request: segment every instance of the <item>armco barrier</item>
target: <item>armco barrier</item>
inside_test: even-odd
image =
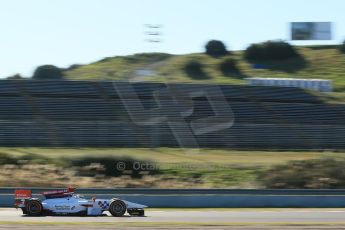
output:
[[[324,207],[333,208],[345,207],[345,190],[339,189],[332,190],[328,189],[324,190],[301,190],[297,189],[269,190],[235,189],[78,189],[77,192],[88,197],[96,196],[108,198],[117,197],[131,201],[148,205],[150,207],[160,208],[160,207],[183,208],[217,208],[236,207],[240,208],[255,207],[278,207],[285,208],[289,207],[320,208]],[[0,188],[0,207],[13,207],[13,200],[14,188]],[[34,196],[38,196],[39,191],[51,190],[51,188],[33,188]]]

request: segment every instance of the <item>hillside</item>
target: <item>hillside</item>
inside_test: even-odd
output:
[[[333,81],[335,91],[340,92],[345,92],[345,55],[340,53],[334,46],[316,46],[312,47],[299,47],[298,50],[302,55],[302,59],[279,62],[262,63],[266,69],[253,69],[252,64],[243,59],[242,51],[237,51],[232,54],[222,58],[214,58],[202,53],[198,53],[182,55],[173,55],[161,53],[151,53],[137,54],[129,56],[121,56],[105,58],[97,62],[85,65],[76,65],[66,70],[65,73],[66,78],[76,80],[100,80],[127,79],[147,81],[188,82],[196,82],[230,84],[244,84],[243,78],[248,77],[279,77],[302,78],[314,78],[329,79]],[[220,71],[219,66],[223,60],[230,57],[235,59],[240,70],[240,74],[226,76]],[[195,60],[200,62],[203,66],[204,75],[202,79],[196,79],[186,73],[184,66],[191,60]]]

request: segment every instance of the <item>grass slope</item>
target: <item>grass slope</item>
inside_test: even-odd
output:
[[[169,163],[216,164],[224,164],[235,165],[240,167],[247,166],[272,166],[272,165],[285,163],[292,160],[299,160],[314,159],[324,157],[340,157],[342,154],[332,152],[292,151],[245,151],[221,149],[199,149],[199,153],[187,153],[179,148],[156,148],[152,149],[146,148],[57,148],[17,147],[0,147],[0,154],[7,154],[13,156],[20,156],[34,154],[54,158],[65,157],[69,158],[88,157],[115,156],[113,157],[130,157],[141,160],[151,160],[160,164]]]
[[[137,54],[129,56],[104,58],[100,61],[86,65],[77,66],[65,71],[66,78],[76,80],[119,80],[128,79],[165,82],[195,82],[210,83],[233,84],[245,84],[244,77],[265,77],[314,78],[329,79],[333,81],[334,87],[337,92],[345,92],[345,54],[341,54],[335,47],[331,46],[316,47],[298,47],[298,51],[302,54],[303,59],[288,60],[281,62],[274,62],[264,63],[267,69],[253,69],[251,63],[243,59],[242,51],[233,52],[233,54],[222,58],[214,58],[202,53],[198,53],[182,55],[173,55],[161,53],[153,53]],[[184,67],[189,60],[196,60],[202,63],[205,74],[205,79],[194,79],[185,72]],[[219,66],[224,59],[230,57],[237,60],[241,75],[226,76],[220,71]]]
[[[134,148],[10,148],[0,147],[0,186],[63,186],[74,185],[80,187],[148,187],[175,188],[254,188],[263,187],[257,179],[259,173],[270,168],[275,165],[285,163],[292,160],[320,159],[326,157],[344,159],[343,154],[330,152],[302,152],[244,151],[209,149],[200,149],[199,153],[186,153],[177,148],[138,149]],[[72,159],[84,159],[88,157],[121,159],[128,157],[143,162],[153,162],[159,168],[159,174],[147,175],[142,178],[132,178],[127,176],[113,177],[104,176],[100,171],[94,176],[88,176],[80,174],[80,169],[64,165]],[[83,172],[91,172],[99,168],[98,164],[82,168]],[[18,159],[21,163],[10,163],[5,156]],[[112,170],[117,170],[115,162]]]

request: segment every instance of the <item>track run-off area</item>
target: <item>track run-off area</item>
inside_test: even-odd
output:
[[[53,216],[31,217],[22,215],[21,211],[14,208],[2,208],[0,211],[0,229],[8,229],[12,228],[21,229],[97,229],[114,229],[117,227],[121,229],[202,229],[345,229],[345,209],[318,209],[266,208],[210,209],[146,209],[146,217],[136,217],[126,216],[118,218],[110,216],[107,212],[104,216],[94,217],[81,217]]]

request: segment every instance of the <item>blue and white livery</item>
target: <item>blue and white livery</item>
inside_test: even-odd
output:
[[[99,199],[95,197],[90,199],[86,199],[79,195],[74,193],[74,188],[68,188],[68,189],[49,191],[41,193],[44,197],[42,200],[32,197],[32,190],[15,190],[15,206],[22,209],[23,214],[31,216],[50,215],[65,215],[88,216],[102,216],[104,211],[109,211],[112,216],[120,217],[125,215],[126,211],[130,216],[144,216],[144,210],[147,206],[116,198],[108,199]]]

